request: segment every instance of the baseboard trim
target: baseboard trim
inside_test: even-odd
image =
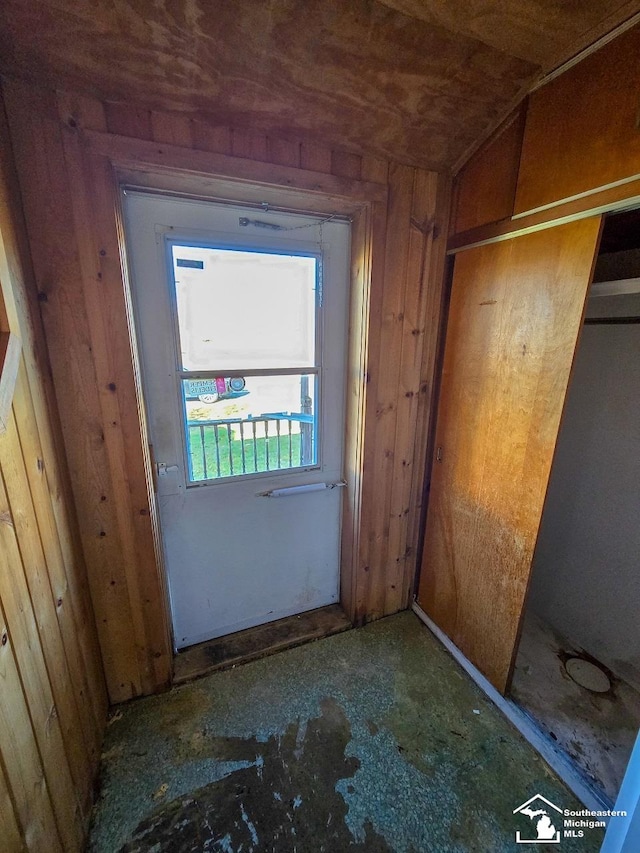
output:
[[[601,810],[611,808],[611,804],[605,801],[573,765],[569,758],[554,745],[544,734],[530,717],[511,700],[504,697],[464,655],[451,640],[427,615],[415,601],[411,608],[417,616],[449,652],[456,661],[560,778],[582,803],[589,810]]]

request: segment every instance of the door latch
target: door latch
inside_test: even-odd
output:
[[[173,465],[162,462],[157,464],[157,470],[158,476],[163,477],[167,475],[170,472],[179,470],[177,465]]]
[[[442,446],[438,446],[436,450],[436,461],[438,462],[442,462],[443,455],[443,451]]]

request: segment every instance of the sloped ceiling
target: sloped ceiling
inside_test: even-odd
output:
[[[117,101],[211,116],[221,123],[290,135],[315,138],[409,163],[443,170],[451,167],[517,101],[538,78],[640,10],[640,0],[429,0],[120,0],[3,0],[0,12],[0,70],[8,74]]]

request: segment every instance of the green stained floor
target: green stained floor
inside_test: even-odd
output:
[[[474,851],[492,853],[550,848],[514,843],[517,829],[523,838],[536,838],[536,820],[511,812],[535,794],[540,794],[561,808],[578,809],[580,804],[411,612],[407,613],[210,676],[166,694],[134,702],[118,710],[110,723],[104,749],[101,784],[89,849],[95,853],[125,851],[185,853],[192,851],[321,853],[395,851]],[[600,830],[588,830],[582,839],[563,838],[555,848],[561,851],[598,851],[603,837]],[[548,811],[562,836],[561,815]]]

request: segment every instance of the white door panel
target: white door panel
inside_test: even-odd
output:
[[[347,327],[349,223],[179,199],[128,191],[125,196],[127,242],[148,420],[156,461],[162,464],[158,476],[158,496],[175,638],[177,648],[338,601],[341,488],[297,493],[278,498],[261,496],[264,492],[313,483],[341,482],[344,421],[344,369]],[[266,287],[285,295],[284,308],[299,301],[300,328],[282,317],[243,266],[245,251],[263,255]],[[308,315],[294,278],[288,283],[289,255],[292,266],[317,265],[313,315]],[[190,393],[205,387],[193,384],[196,372],[204,371],[203,383],[215,381],[224,398],[213,404],[202,404]],[[257,468],[265,467],[265,445],[271,448],[270,467],[282,464],[282,469],[253,471],[252,450],[263,447]],[[186,297],[197,307],[189,321],[195,348],[184,343]],[[246,389],[235,399],[227,373],[245,377]],[[224,288],[215,264],[239,265]],[[290,389],[307,389],[309,409],[292,403]],[[237,354],[221,365],[219,353],[227,344],[231,353],[237,340]],[[177,256],[183,264],[203,264],[207,279],[195,268],[177,269]],[[261,309],[252,313],[246,306],[252,291]],[[219,361],[207,369],[209,346]],[[289,348],[300,363],[288,367]],[[275,410],[269,404],[277,399],[285,402]],[[257,224],[240,226],[241,217]],[[272,378],[256,375],[267,369]],[[178,333],[177,308],[182,311]],[[271,259],[275,270],[268,279]],[[237,475],[244,464],[248,473]]]

